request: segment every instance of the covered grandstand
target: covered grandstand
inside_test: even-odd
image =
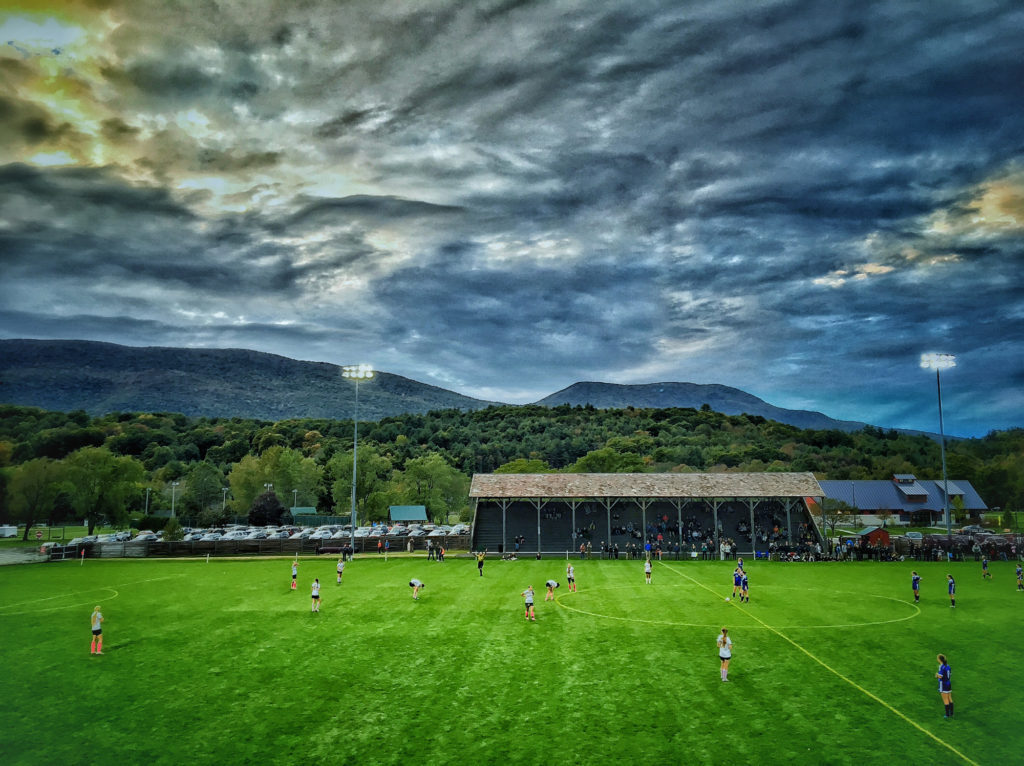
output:
[[[768,551],[771,546],[792,546],[802,541],[822,541],[808,509],[809,502],[820,502],[824,491],[811,473],[771,473],[553,474],[475,474],[469,492],[474,505],[473,546],[503,553],[518,550],[541,553],[564,553],[588,544],[596,551],[617,546],[620,551],[642,548],[648,541],[661,544],[663,550],[691,553],[707,549],[716,554],[723,540],[734,540],[740,553],[747,555]]]

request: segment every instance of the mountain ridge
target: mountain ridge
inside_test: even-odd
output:
[[[179,348],[154,346],[136,347],[96,341],[9,339],[0,341],[0,402],[60,411],[83,410],[94,416],[114,412],[180,412],[188,416],[245,417],[271,421],[296,418],[351,419],[354,404],[353,385],[342,377],[340,365],[297,360],[275,354],[244,349]],[[866,423],[836,420],[816,411],[782,409],[742,390],[720,384],[672,382],[630,385],[583,381],[571,385],[534,403],[541,406],[590,405],[599,408],[699,408],[704,404],[727,415],[752,414],[803,428],[861,430]],[[359,388],[359,417],[364,420],[378,420],[386,416],[446,409],[476,410],[505,403],[478,399],[380,370]]]

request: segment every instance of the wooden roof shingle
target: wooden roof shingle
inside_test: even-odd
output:
[[[812,473],[704,473],[530,474],[474,474],[469,497],[485,499],[618,497],[623,498],[755,498],[778,497],[822,497],[824,493]]]

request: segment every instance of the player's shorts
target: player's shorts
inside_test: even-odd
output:
[[[532,607],[534,606],[534,602],[531,600],[525,602],[525,606],[528,607]]]
[[[572,583],[576,582],[575,581],[575,578],[573,577],[567,577],[567,582]]]
[[[313,594],[312,597],[313,600],[319,600],[320,598],[319,594]]]
[[[738,587],[741,586],[741,580],[737,579],[734,579],[734,587]]]
[[[296,580],[297,578],[297,573],[293,573],[292,576],[293,580]]]
[[[951,693],[951,683],[945,683],[947,684],[940,683],[939,688],[939,693]]]
[[[92,633],[94,636],[98,636],[102,634],[102,629],[96,628],[97,629],[92,629]]]
[[[719,656],[719,658],[724,660],[731,659],[731,653],[725,652],[720,651]]]

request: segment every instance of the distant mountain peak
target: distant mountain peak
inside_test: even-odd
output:
[[[240,417],[270,420],[301,418],[350,419],[354,402],[353,385],[341,376],[341,367],[330,363],[301,361],[278,355],[244,349],[133,347],[96,341],[0,339],[0,400],[7,403],[61,411],[83,410],[94,416],[114,412],[179,412],[191,416]],[[859,430],[864,423],[834,420],[821,413],[778,408],[742,390],[719,384],[673,382],[627,385],[589,381],[576,383],[535,403],[542,406],[589,405],[602,409],[625,408],[699,408],[705,404],[720,413],[757,415],[801,428]],[[448,409],[475,410],[502,403],[477,399],[386,372],[379,372],[359,389],[359,417],[368,421],[395,415]]]

